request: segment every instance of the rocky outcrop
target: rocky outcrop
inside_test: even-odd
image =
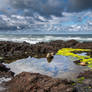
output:
[[[65,42],[65,47],[68,48],[72,48],[79,43],[78,41],[74,40],[70,40]]]
[[[92,42],[84,42],[82,43],[77,43],[74,47],[74,48],[87,49],[92,49]]]
[[[28,43],[24,42],[22,43],[12,42],[6,41],[8,42],[2,41],[0,41],[0,56],[6,60],[3,61],[8,60],[9,60],[10,63],[13,59],[14,60],[23,58],[27,58],[29,56],[36,57],[40,58],[38,57],[46,57],[47,53],[53,53],[51,52],[56,53],[59,49],[64,48],[87,48],[92,49],[92,42],[87,42],[79,43],[79,42],[75,40],[71,40],[67,41],[58,40],[56,41],[46,42],[42,42],[35,44],[31,44],[31,45]]]
[[[10,81],[5,84],[7,87],[8,89],[4,92],[75,92],[77,91],[73,91],[75,90],[71,84],[73,82],[69,82],[66,80],[56,79],[43,75],[41,75],[37,73],[30,73],[24,72],[16,76]]]

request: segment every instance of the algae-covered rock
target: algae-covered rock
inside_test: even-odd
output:
[[[78,49],[68,48],[64,48],[60,50],[57,52],[57,55],[69,56],[74,57],[78,60],[76,61],[81,61],[77,63],[81,63],[79,64],[83,66],[89,65],[87,66],[92,67],[92,59],[90,55],[80,55],[76,53],[73,52],[81,52],[79,51],[84,52],[91,52],[91,49]]]

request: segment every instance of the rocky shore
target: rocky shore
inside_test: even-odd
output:
[[[15,60],[23,58],[27,58],[28,56],[40,58],[41,57],[46,57],[47,53],[52,53],[50,52],[56,53],[59,49],[64,48],[75,48],[88,49],[92,49],[92,42],[85,42],[81,43],[75,40],[66,41],[58,40],[57,41],[45,42],[43,42],[35,44],[30,44],[25,42],[21,43],[12,42],[0,41],[0,57],[3,58],[0,62],[12,62],[10,61]],[[92,54],[90,53],[89,53],[90,55]]]
[[[38,58],[45,57],[49,53],[53,53],[55,54],[59,49],[64,48],[75,48],[88,49],[92,49],[92,42],[83,42],[81,43],[75,40],[66,41],[58,40],[57,41],[45,42],[43,42],[35,44],[30,44],[25,42],[21,43],[5,41],[0,41],[0,78],[4,77],[7,78],[13,78],[9,81],[1,84],[6,88],[6,89],[1,92],[92,92],[92,71],[86,71],[78,76],[78,81],[76,82],[70,81],[59,79],[52,78],[47,76],[36,73],[32,73],[24,72],[14,77],[14,73],[2,63],[10,63],[16,60],[23,58],[27,58],[29,56]],[[92,52],[88,52],[89,55],[92,56]]]

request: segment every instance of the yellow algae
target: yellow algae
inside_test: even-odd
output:
[[[72,52],[79,52],[77,51],[84,52],[90,52],[92,50],[90,49],[79,49],[67,48],[64,48],[60,49],[57,53],[57,55],[69,56],[74,57],[81,61],[82,62],[86,62],[90,68],[90,65],[92,68],[92,58],[89,56],[87,56],[79,55]]]

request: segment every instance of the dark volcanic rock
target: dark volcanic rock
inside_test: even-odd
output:
[[[10,61],[15,60],[23,58],[27,58],[29,56],[34,57],[38,57],[38,58],[42,57],[46,57],[47,53],[56,53],[59,49],[66,48],[87,48],[92,49],[92,42],[87,42],[79,43],[79,42],[75,40],[71,40],[67,41],[58,40],[56,41],[46,42],[42,42],[35,44],[30,44],[25,42],[21,43],[14,42],[4,41],[0,41],[0,56],[3,57],[5,62],[12,62]]]
[[[5,68],[7,67],[1,63],[0,64],[0,70],[1,72],[5,71],[6,72],[10,70],[9,68]]]
[[[56,79],[43,75],[41,75],[37,73],[30,73],[24,72],[16,76],[10,81],[5,84],[7,87],[8,89],[4,92],[74,92],[74,90],[72,86],[71,85],[72,82],[69,82],[65,80]]]
[[[10,70],[10,69],[6,67],[6,66],[1,63],[0,64],[0,78],[3,77],[7,77],[5,78],[9,77],[13,77],[14,75],[15,74],[11,71]]]
[[[75,48],[86,49],[92,49],[92,42],[84,42],[82,43],[78,43],[74,46]]]
[[[69,48],[73,47],[80,42],[77,41],[75,40],[70,40],[65,42],[65,47]]]
[[[33,56],[41,57],[46,56],[46,54],[51,52],[56,53],[57,51],[58,50],[65,47],[64,42],[65,41],[60,40],[62,41],[55,41],[43,43],[44,42],[40,43],[34,44],[31,45],[25,42],[21,43],[12,42],[6,41],[8,42],[2,41],[0,41],[0,56],[5,58],[5,60],[14,60],[23,58],[27,58],[29,56],[35,57]]]

